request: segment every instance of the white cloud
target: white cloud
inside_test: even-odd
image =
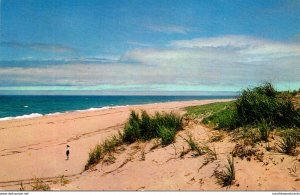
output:
[[[170,42],[165,49],[149,48],[136,49],[127,52],[122,56],[118,62],[105,62],[94,64],[71,64],[41,67],[5,67],[0,68],[0,83],[24,85],[29,86],[33,84],[39,86],[51,85],[68,86],[78,86],[78,89],[82,89],[86,86],[91,86],[87,89],[101,89],[101,87],[109,85],[112,90],[121,90],[116,86],[121,86],[121,89],[154,90],[169,90],[182,91],[183,89],[195,91],[208,90],[237,90],[260,82],[264,80],[272,81],[282,89],[295,88],[300,87],[300,44],[279,42],[251,37],[243,36],[222,36],[224,37],[194,39],[190,40],[183,40]]]
[[[265,80],[270,80],[276,82],[300,82],[300,68],[299,64],[300,58],[300,43],[291,43],[277,42],[269,40],[245,36],[232,36],[224,36],[220,37],[173,41],[169,43],[167,48],[163,49],[138,49],[127,52],[121,59],[130,62],[134,62],[150,66],[157,66],[166,68],[172,68],[182,72],[180,73],[186,76],[186,80],[190,80],[191,76],[197,83],[202,79],[212,83],[216,81],[220,83],[234,83],[241,85],[249,84]],[[195,73],[199,74],[196,77]]]

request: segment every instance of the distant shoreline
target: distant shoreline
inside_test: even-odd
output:
[[[111,97],[118,98],[116,97],[123,98],[121,97],[128,98],[137,97],[141,98],[145,97],[150,98],[149,101],[152,97],[155,98],[171,98],[169,99],[175,98],[174,100],[162,99],[156,99],[150,100],[153,102],[141,102],[136,104],[132,103],[128,104],[124,101],[124,104],[121,103],[117,105],[111,104],[105,104],[98,107],[96,106],[92,106],[88,108],[76,109],[69,109],[61,110],[50,112],[35,112],[35,110],[32,111],[34,112],[29,112],[18,115],[11,114],[3,117],[0,117],[0,122],[2,121],[13,120],[39,117],[55,115],[59,115],[67,113],[80,112],[86,112],[98,110],[113,109],[121,107],[136,106],[146,105],[151,104],[156,104],[174,102],[192,101],[205,100],[215,100],[228,99],[232,99],[235,97],[233,96],[100,96],[103,97]],[[67,98],[75,97],[86,98],[96,98],[99,96],[51,96],[51,98],[59,97],[60,98],[66,97]],[[27,105],[21,105],[19,109],[27,110],[25,109],[31,109],[31,107]],[[34,97],[38,97],[47,98],[47,96],[32,96]],[[11,96],[6,96],[9,97],[15,97],[15,95]],[[30,96],[25,96],[28,97],[32,97]],[[0,111],[0,116],[1,116],[1,112]],[[187,99],[183,99],[185,98],[189,98]],[[18,96],[21,97],[23,96]]]

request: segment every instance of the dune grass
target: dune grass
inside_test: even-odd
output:
[[[138,140],[149,140],[155,138],[161,138],[161,142],[163,145],[167,145],[173,142],[177,131],[183,129],[183,119],[181,116],[174,113],[155,113],[155,115],[151,116],[145,111],[142,111],[141,115],[134,111],[132,111],[129,118],[127,123],[125,125],[124,132],[123,141],[128,143],[132,143]]]
[[[145,141],[154,138],[159,138],[162,145],[168,145],[174,142],[176,133],[179,129],[180,131],[183,127],[183,119],[181,116],[174,113],[155,113],[155,115],[151,116],[145,111],[142,111],[141,114],[135,111],[131,111],[130,116],[124,127],[124,133],[119,132],[119,134],[111,137],[107,139],[102,143],[97,145],[90,151],[87,163],[86,164],[84,170],[87,170],[94,165],[99,163],[101,159],[108,163],[115,163],[115,157],[111,154],[120,146],[125,143],[132,143],[139,140]]]
[[[207,154],[210,156],[210,159],[217,159],[217,154],[214,147],[212,150],[207,143],[198,143],[195,139],[190,133],[187,138],[182,137],[188,144],[191,150],[183,151],[181,157],[186,154],[186,152],[192,151],[196,152],[196,155],[194,156],[198,156],[202,155]]]
[[[123,134],[119,132],[119,134],[117,135],[115,135],[110,138],[109,138],[102,143],[103,144],[98,144],[90,151],[88,160],[85,166],[84,170],[87,170],[94,165],[98,163],[100,163],[98,162],[106,156],[104,155],[110,154],[113,152],[115,152],[117,147],[123,144]]]
[[[236,101],[216,103],[199,106],[187,107],[186,109],[189,115],[205,116],[203,123],[210,125],[217,129],[233,130],[239,127],[248,126],[254,126],[259,128],[262,140],[266,140],[269,131],[274,127],[289,128],[300,127],[300,110],[297,110],[294,106],[291,99],[293,95],[287,92],[277,92],[271,83],[266,82],[260,86],[243,90],[240,96]]]
[[[229,108],[224,108],[224,109],[209,116],[203,119],[203,123],[212,126],[216,129],[233,130],[239,126],[239,122],[237,120],[237,114],[236,110],[232,107],[227,107]]]
[[[283,95],[275,90],[271,83],[264,83],[263,85],[250,89],[243,90],[241,96],[237,99],[236,103],[237,115],[237,119],[241,125],[256,125],[263,122],[279,127],[300,127],[300,112],[294,108],[290,96],[286,95]]]
[[[268,142],[270,133],[275,129],[279,129],[283,130],[282,138],[278,145],[280,151],[287,154],[291,154],[295,153],[299,139],[300,129],[300,107],[295,106],[299,100],[298,91],[288,92],[277,92],[271,83],[266,82],[259,86],[243,90],[240,96],[236,101],[216,103],[199,106],[188,107],[186,108],[188,115],[203,118],[202,122],[207,125],[216,129],[221,129],[229,131],[235,130],[233,133],[237,135],[244,140],[252,145],[259,141],[263,141]],[[296,133],[292,137],[288,131],[289,129],[293,129]]]
[[[200,146],[195,140],[192,136],[193,135],[188,135],[188,136],[187,140],[186,138],[183,138],[188,144],[191,150],[196,152],[196,155],[199,156],[205,154],[205,153]]]
[[[31,186],[32,187],[32,191],[46,191],[50,190],[50,186],[46,183],[44,182],[40,179],[36,178]]]
[[[269,124],[264,120],[262,120],[262,122],[258,124],[258,128],[260,135],[260,140],[267,141],[268,141],[269,136],[272,129],[273,129],[271,125]]]
[[[235,179],[235,175],[234,158],[232,157],[228,157],[227,162],[228,163],[225,167],[225,170],[220,170],[222,171],[216,170],[214,171],[214,175],[217,179],[217,183],[223,186],[224,187],[232,185],[232,184]]]
[[[228,107],[230,107],[234,105],[234,101],[229,101],[231,102],[220,102],[207,104],[199,106],[194,106],[186,107],[187,113],[188,115],[192,115],[201,116],[205,117],[205,116],[213,114]]]
[[[293,155],[295,154],[295,150],[297,146],[297,144],[299,140],[299,138],[296,133],[297,133],[296,131],[292,130],[284,132],[282,139],[280,140],[278,145],[280,152],[291,155]]]

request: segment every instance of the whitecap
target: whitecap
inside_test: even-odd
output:
[[[1,121],[7,120],[18,119],[33,118],[43,116],[42,114],[36,113],[31,113],[31,114],[19,116],[13,117],[8,117],[0,118],[0,122]]]

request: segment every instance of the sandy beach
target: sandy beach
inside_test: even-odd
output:
[[[56,115],[25,119],[0,121],[0,190],[19,190],[21,182],[29,187],[34,178],[40,178],[49,183],[51,190],[227,190],[220,187],[211,176],[215,168],[223,163],[234,146],[229,138],[225,138],[221,141],[213,143],[218,153],[218,160],[199,169],[206,157],[193,158],[188,155],[183,158],[177,158],[181,150],[188,147],[181,138],[190,133],[200,140],[207,140],[215,131],[197,123],[188,124],[176,137],[176,142],[166,147],[160,147],[153,149],[154,142],[140,142],[124,146],[122,151],[118,151],[115,155],[116,160],[112,163],[106,162],[100,163],[91,170],[84,171],[84,166],[88,158],[89,151],[98,143],[123,130],[124,124],[128,118],[131,110],[145,110],[151,113],[158,111],[184,113],[184,107],[228,100],[199,100],[193,101],[172,102],[121,107],[91,111],[73,112]],[[300,159],[283,155],[271,155],[267,166],[254,160],[250,161],[236,160],[237,178],[237,183],[230,188],[230,190],[299,190],[300,182],[296,177],[291,176],[287,167]],[[61,185],[53,180],[63,175],[68,181],[66,185]],[[70,145],[70,160],[65,160],[66,145]],[[141,152],[145,154],[141,161]]]

